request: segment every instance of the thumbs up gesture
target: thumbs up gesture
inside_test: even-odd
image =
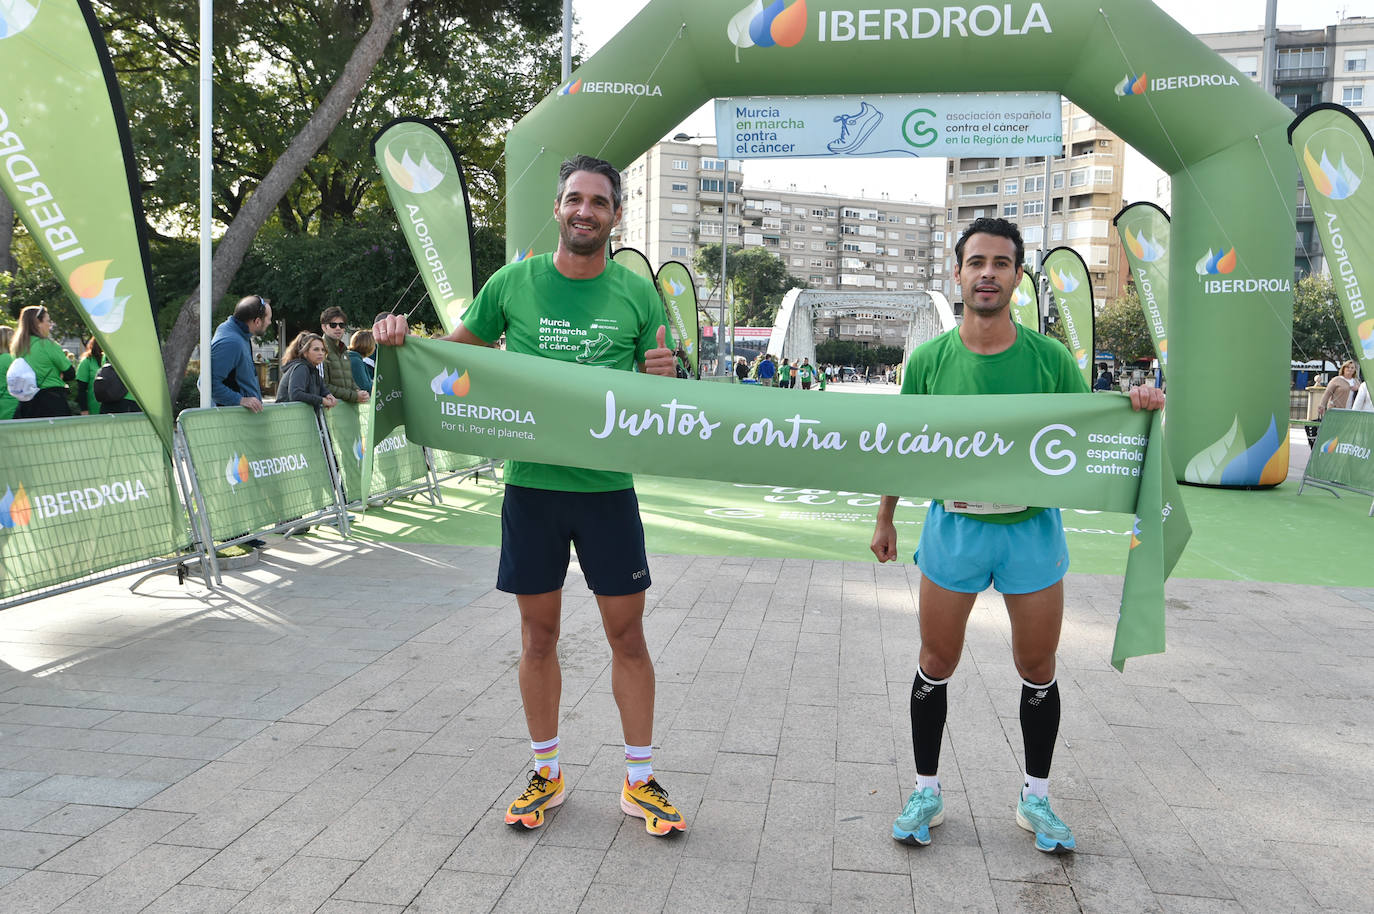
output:
[[[644,369],[646,373],[669,377],[676,377],[676,370],[675,355],[672,349],[666,348],[666,328],[663,324],[657,330],[656,341],[657,347],[649,350],[645,353],[644,364]]]

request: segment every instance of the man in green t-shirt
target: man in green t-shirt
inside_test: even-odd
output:
[[[557,653],[563,587],[572,543],[584,575],[597,600],[612,655],[612,689],[620,714],[625,741],[626,775],[620,794],[621,811],[644,819],[648,833],[659,836],[683,832],[686,822],[653,775],[651,755],[655,677],[643,630],[644,592],[650,585],[642,526],[630,474],[507,460],[498,589],[515,594],[521,617],[522,648],[518,676],[535,762],[526,788],[509,806],[504,821],[515,827],[536,828],[544,824],[546,812],[564,801],[564,782],[559,759],[558,724],[561,676]],[[557,251],[507,265],[492,276],[446,340],[488,346],[504,334],[507,350],[562,361],[676,377],[676,363],[660,297],[652,282],[607,259],[607,241],[622,215],[620,175],[609,163],[584,155],[563,163],[553,211],[560,231]],[[402,345],[407,330],[403,316],[385,315],[373,328],[380,345]]]
[[[946,686],[960,658],[974,598],[991,584],[1003,595],[1010,621],[1013,661],[1022,680],[1020,711],[1026,774],[1016,811],[1017,825],[1034,833],[1036,849],[1049,853],[1075,850],[1072,831],[1051,810],[1048,799],[1048,778],[1060,717],[1059,692],[1055,678],[1055,658],[1063,617],[1063,577],[1068,571],[1068,553],[1058,508],[948,500],[930,505],[915,557],[922,573],[919,596],[920,655],[909,704],[918,784],[892,827],[894,838],[909,844],[928,845],[931,828],[944,822],[944,807],[937,771],[947,707]],[[1062,344],[1010,319],[1009,302],[1021,279],[1024,248],[1017,226],[1003,219],[978,218],[956,242],[956,278],[962,289],[965,316],[961,325],[918,347],[911,355],[902,382],[902,394],[956,395],[1090,392],[1072,355]],[[897,558],[897,540],[893,517],[898,497],[883,496],[870,549],[882,563]],[[1161,390],[1139,387],[1130,396],[1134,409],[1161,409],[1165,402]]]

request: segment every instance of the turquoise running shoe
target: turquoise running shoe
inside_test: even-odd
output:
[[[1046,853],[1065,853],[1075,850],[1075,841],[1071,830],[1050,808],[1048,798],[1031,795],[1020,800],[1017,807],[1016,816],[1017,824],[1022,828],[1035,834],[1035,848]]]
[[[944,806],[942,797],[929,788],[915,790],[910,796],[902,812],[894,821],[893,830],[893,839],[907,844],[923,846],[930,844],[930,828],[941,824],[944,820]]]

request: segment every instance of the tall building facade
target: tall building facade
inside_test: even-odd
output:
[[[1302,30],[1278,29],[1272,75],[1275,96],[1296,114],[1319,102],[1335,102],[1353,110],[1367,126],[1374,126],[1374,17],[1347,17],[1326,28]],[[1262,29],[1213,33],[1196,36],[1242,73],[1261,85],[1265,84],[1262,56],[1264,33]],[[1297,277],[1324,271],[1322,248],[1305,187],[1298,181],[1294,272]]]
[[[1096,306],[1122,294],[1125,275],[1111,220],[1121,208],[1126,143],[1071,101],[1063,101],[1064,155],[1056,157],[968,158],[947,160],[946,175],[947,216],[952,237],[943,271],[952,278],[954,269],[953,242],[964,227],[977,217],[1002,217],[1019,224],[1030,259],[1033,250],[1070,246],[1083,256],[1091,278]],[[961,309],[957,288],[951,285],[950,298]]]

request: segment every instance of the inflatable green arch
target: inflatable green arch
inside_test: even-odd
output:
[[[559,162],[576,153],[596,154],[623,168],[708,99],[731,96],[1035,90],[1056,90],[1087,110],[1173,177],[1168,361],[1170,457],[1183,482],[1232,487],[1273,486],[1286,478],[1296,166],[1285,136],[1292,113],[1147,0],[1055,0],[924,6],[892,0],[772,0],[653,0],[631,23],[511,130],[507,142],[507,246],[510,259],[556,246],[551,210]]]

